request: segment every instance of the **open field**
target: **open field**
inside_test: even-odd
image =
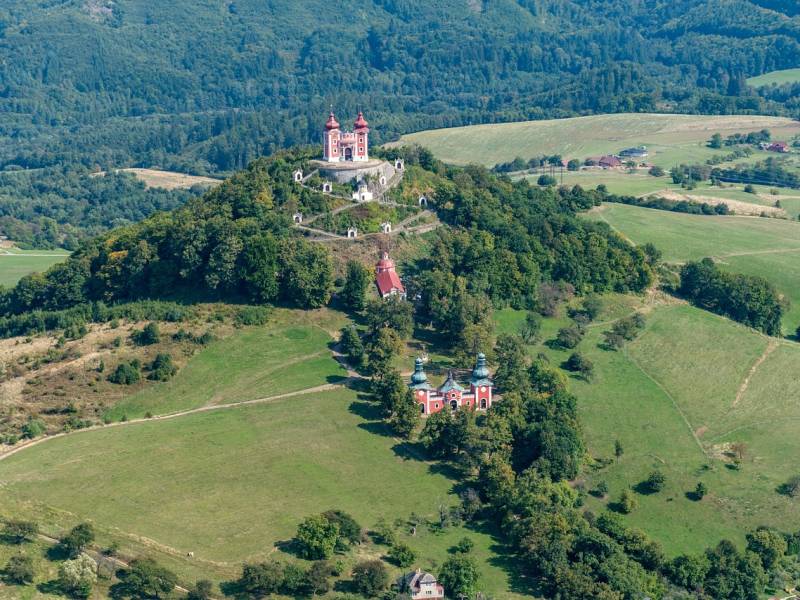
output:
[[[56,250],[23,250],[16,248],[1,248],[0,253],[0,285],[9,287],[15,285],[20,278],[33,272],[41,272],[53,265],[65,259],[69,254],[65,252]]]
[[[800,123],[784,118],[760,116],[720,116],[653,114],[612,114],[564,119],[481,125],[425,131],[403,136],[400,143],[415,143],[428,147],[439,159],[455,164],[479,163],[489,166],[513,160],[517,156],[527,159],[544,155],[560,154],[565,158],[583,158],[618,152],[626,147],[644,145],[651,151],[647,161],[669,168],[676,164],[701,162],[725,151],[706,148],[706,142],[716,132],[724,136],[739,132],[756,131],[765,128],[770,129],[774,139],[788,139],[800,132]]]
[[[747,79],[747,84],[752,87],[757,88],[774,84],[779,85],[800,82],[800,69],[788,69],[784,70],[774,71],[758,76]]]
[[[219,576],[234,576],[242,561],[264,559],[274,551],[274,545],[290,540],[300,519],[332,507],[349,511],[365,526],[373,526],[378,519],[408,518],[412,512],[434,519],[441,505],[456,503],[447,471],[415,457],[415,450],[390,436],[377,418],[376,408],[345,388],[335,391],[297,396],[274,402],[76,434],[48,442],[0,462],[0,478],[4,483],[0,496],[43,504],[71,514],[76,519],[90,519],[128,535],[148,539],[176,557],[194,551],[197,568],[208,563]],[[438,534],[423,527],[417,536],[403,536],[420,554],[420,565],[442,564],[446,549],[466,534],[475,540],[486,592],[507,596],[510,575],[496,564],[491,535],[454,528]],[[386,551],[370,545],[356,550],[360,557]],[[92,489],[92,502],[86,502],[86,489]]]
[[[108,420],[116,421],[122,418],[139,418],[148,414],[163,414],[198,408],[202,406],[246,401],[264,397],[277,395],[340,381],[346,376],[346,372],[334,359],[329,348],[332,341],[331,335],[344,324],[344,315],[328,310],[301,313],[297,311],[277,310],[265,327],[251,328],[236,335],[214,342],[204,349],[171,381],[149,387],[117,404],[105,415]]]
[[[679,263],[711,256],[732,271],[761,276],[772,282],[792,303],[784,319],[785,331],[794,332],[800,321],[800,222],[777,219],[691,215],[616,204],[606,204],[601,210],[591,211],[589,217],[604,221],[636,244],[653,243],[662,251],[664,260]]]
[[[182,173],[154,169],[136,168],[126,168],[119,171],[132,173],[139,179],[144,182],[148,188],[161,188],[170,190],[175,189],[187,189],[196,185],[200,185],[206,187],[212,187],[222,183],[220,179],[207,177],[190,175]]]
[[[596,513],[618,498],[624,489],[635,486],[657,467],[667,475],[667,488],[657,495],[636,494],[641,507],[624,519],[660,541],[669,555],[700,550],[726,537],[742,545],[746,531],[764,523],[789,531],[794,530],[800,511],[796,502],[775,492],[777,487],[797,472],[794,457],[800,449],[795,432],[800,411],[795,400],[800,392],[800,383],[792,371],[800,357],[800,346],[792,342],[772,340],[737,324],[666,297],[645,300],[618,296],[605,298],[606,307],[598,322],[591,324],[578,349],[595,363],[595,377],[591,384],[570,376],[570,387],[577,396],[589,452],[596,459],[611,459],[609,466],[588,469],[583,483],[588,491],[604,480],[611,490],[607,498],[587,497],[588,507]],[[640,310],[648,317],[645,331],[621,352],[601,350],[602,333],[617,317]],[[733,441],[748,445],[741,470],[729,469],[730,459],[724,453]],[[525,313],[508,309],[497,314],[498,329],[513,332]],[[542,351],[557,365],[570,353],[552,350],[544,343],[528,347],[532,356]],[[552,339],[557,328],[568,322],[564,317],[544,321],[543,340]],[[701,480],[711,492],[699,503],[687,496]],[[614,440],[619,439],[625,451],[619,462],[613,459]]]

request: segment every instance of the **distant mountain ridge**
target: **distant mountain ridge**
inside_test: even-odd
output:
[[[376,141],[419,129],[492,121],[530,119],[593,112],[645,111],[657,108],[694,112],[782,112],[783,105],[754,96],[744,83],[745,77],[800,65],[800,12],[794,2],[771,0],[444,0],[434,3],[423,0],[258,0],[143,2],[128,0],[7,0],[0,9],[0,168],[13,163],[27,168],[74,162],[105,167],[152,166],[202,173],[229,172],[278,147],[317,140],[321,116],[332,103],[344,114],[363,107],[375,127]]]

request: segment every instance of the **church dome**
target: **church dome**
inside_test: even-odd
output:
[[[489,371],[487,365],[486,355],[480,352],[477,357],[476,365],[472,372],[471,383],[474,385],[491,385],[491,381],[489,378]]]
[[[430,390],[432,388],[428,382],[426,373],[424,371],[423,360],[418,357],[415,361],[415,370],[411,378],[411,383],[410,388],[418,390]]]
[[[363,129],[368,127],[368,122],[365,120],[362,112],[359,112],[356,120],[354,124],[355,129]]]
[[[331,110],[328,121],[326,123],[326,129],[331,130],[340,128],[340,124],[337,122],[333,112]]]

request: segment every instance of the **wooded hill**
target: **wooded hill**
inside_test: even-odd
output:
[[[64,163],[108,167],[143,165],[197,173],[231,172],[278,148],[318,140],[322,116],[332,103],[343,116],[363,107],[373,124],[376,142],[413,130],[475,123],[565,116],[577,113],[668,110],[709,113],[752,112],[796,112],[796,100],[776,90],[763,90],[769,101],[746,86],[745,77],[800,64],[800,17],[794,2],[775,0],[473,0],[445,0],[434,4],[421,0],[372,0],[356,3],[341,0],[192,2],[143,3],[126,0],[79,0],[38,2],[8,0],[0,11],[0,168],[15,164],[27,168]]]

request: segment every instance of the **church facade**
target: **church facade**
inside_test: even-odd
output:
[[[368,124],[364,117],[360,111],[354,123],[354,128],[352,132],[340,130],[340,125],[331,111],[323,133],[323,161],[331,163],[348,162],[365,162],[369,160],[369,131]]]
[[[485,411],[491,407],[493,400],[493,383],[490,378],[485,356],[482,352],[477,358],[476,364],[471,374],[469,389],[464,388],[456,382],[451,370],[446,380],[439,388],[434,388],[428,381],[421,358],[416,359],[414,372],[409,386],[413,393],[422,415],[429,415],[446,409],[454,412],[463,409]]]

